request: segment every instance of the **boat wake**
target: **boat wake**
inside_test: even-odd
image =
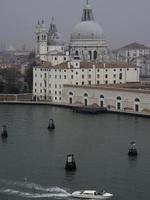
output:
[[[38,184],[31,182],[26,181],[22,182],[14,181],[10,181],[2,179],[0,179],[0,193],[1,193],[9,195],[20,196],[26,198],[51,198],[49,197],[58,198],[66,198],[70,196],[72,195],[64,189],[56,186],[54,187],[44,187]]]

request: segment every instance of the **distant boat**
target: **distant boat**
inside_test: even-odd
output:
[[[107,108],[103,107],[99,107],[87,106],[76,106],[74,107],[73,108],[73,112],[89,114],[93,114],[106,113],[107,112]]]
[[[3,138],[7,138],[8,136],[7,129],[6,125],[3,125],[2,128],[1,137]]]
[[[49,120],[48,130],[52,130],[55,129],[54,119],[53,121],[53,119],[49,119]]]
[[[75,161],[74,156],[73,154],[69,154],[68,153],[67,158],[65,166],[65,169],[70,171],[75,170],[76,170],[76,165]]]
[[[136,147],[136,142],[132,141],[131,143],[130,141],[128,152],[128,156],[131,156],[136,157],[138,154]]]
[[[76,191],[72,193],[72,197],[83,199],[98,199],[102,200],[109,199],[113,197],[113,194],[107,192],[103,190],[100,191],[102,192],[98,192],[95,190],[83,190],[79,191]]]

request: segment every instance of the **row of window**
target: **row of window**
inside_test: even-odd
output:
[[[64,70],[60,69],[55,69],[55,72],[67,72],[67,71],[65,68]],[[47,69],[43,68],[43,70],[41,67],[40,71],[51,71],[51,69]],[[97,73],[98,72],[102,71],[100,69],[96,69]],[[122,71],[124,69],[121,68],[118,70]],[[90,69],[87,71],[91,72],[93,70]],[[118,69],[113,69],[114,72],[118,71],[116,70]],[[105,69],[105,72],[108,72],[108,69]],[[83,72],[86,70],[82,69],[82,73]],[[73,68],[71,71],[72,72],[74,72]],[[129,68],[127,68],[127,71],[129,71]],[[137,69],[138,68],[135,68],[135,72]],[[36,72],[36,67],[35,70]],[[76,73],[78,73],[77,71]],[[53,72],[53,69],[52,70]],[[76,69],[75,68],[75,70],[76,70]]]
[[[63,94],[62,93],[61,91],[54,91],[54,94],[59,95]],[[48,92],[44,89],[43,91],[41,88],[40,93],[46,93]],[[49,94],[51,94],[51,90],[49,90]],[[37,90],[37,89],[34,90],[36,94]]]
[[[99,99],[104,99],[105,98],[103,94],[102,93],[99,97],[101,98]],[[136,102],[140,102],[140,99],[139,98],[135,98],[134,101]],[[116,99],[120,101],[123,99],[119,96],[117,96]],[[84,97],[88,97],[89,96],[88,93],[84,93],[83,95]],[[73,96],[74,95],[73,92],[69,92],[69,96]]]
[[[61,84],[55,84],[54,87],[56,88],[60,88],[61,90],[62,86]],[[50,89],[52,86],[50,83],[49,85]],[[36,88],[37,84],[35,81],[35,86]],[[40,87],[42,87],[42,83],[40,83]],[[44,84],[45,88],[47,85]]]
[[[60,80],[62,77],[62,75],[57,76],[59,75],[55,75],[55,79],[59,78]],[[119,74],[119,79],[122,79],[122,73]],[[88,78],[91,78],[93,76],[90,74],[89,73]],[[97,74],[97,78],[100,78],[100,74]],[[108,74],[105,74],[105,78],[108,78]],[[82,79],[86,78],[85,77],[82,73]],[[71,75],[71,79],[75,78],[74,77],[74,75]],[[47,74],[45,74],[44,77],[47,78]],[[113,77],[116,78],[116,74],[114,74]],[[66,79],[66,75],[64,75],[64,79]],[[42,74],[41,73],[40,78],[42,78]],[[35,74],[35,77],[37,77],[37,74]],[[51,75],[49,75],[49,78],[51,78]],[[78,73],[79,72],[76,72],[76,76]]]

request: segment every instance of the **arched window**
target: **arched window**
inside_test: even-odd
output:
[[[85,92],[84,97],[88,97],[88,94],[86,93]]]
[[[92,52],[90,50],[89,53],[90,60],[92,60]]]
[[[97,58],[97,51],[94,51],[94,60],[98,59]]]
[[[135,101],[136,102],[140,102],[139,98],[135,98],[134,102]]]
[[[100,98],[104,98],[104,95],[100,95]]]
[[[78,51],[76,51],[75,54],[77,57],[79,55]]]
[[[72,96],[74,94],[72,92],[68,92],[70,93],[68,94]]]
[[[117,100],[121,100],[121,97],[119,96],[117,96]]]

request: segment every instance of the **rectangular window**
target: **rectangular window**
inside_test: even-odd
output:
[[[78,82],[76,82],[76,85],[78,85]]]
[[[122,77],[122,73],[119,74],[119,78],[121,81]]]
[[[88,84],[91,85],[91,81],[88,81]]]
[[[84,79],[84,75],[82,75],[82,79]]]
[[[64,75],[64,79],[66,79],[66,75]]]
[[[97,74],[97,78],[100,78],[100,74]]]
[[[71,79],[73,79],[73,75],[71,75]]]
[[[82,85],[84,85],[84,82],[82,82]]]
[[[89,74],[88,77],[91,78],[91,74]]]
[[[105,84],[108,84],[108,81],[106,79]]]
[[[105,74],[105,78],[108,78],[108,74]]]
[[[97,82],[97,85],[101,84],[100,83],[99,79]]]

